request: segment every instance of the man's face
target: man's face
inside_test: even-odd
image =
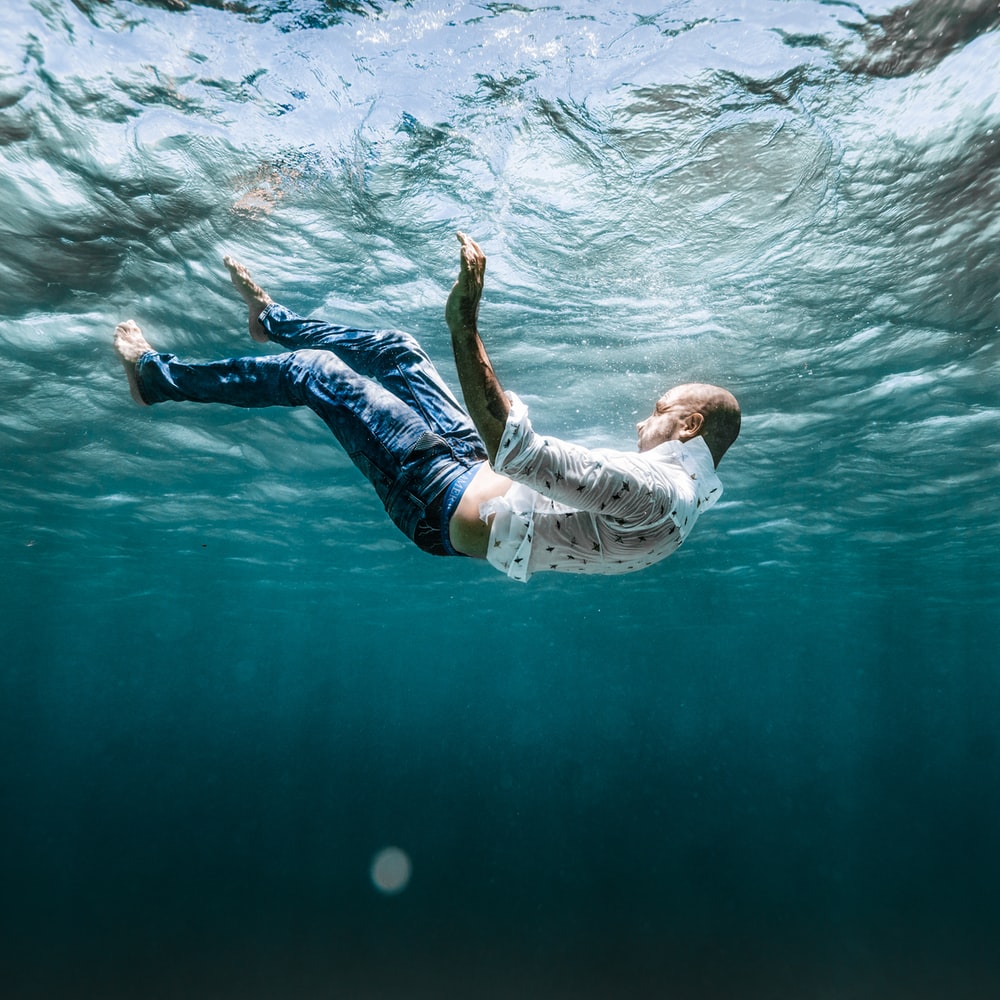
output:
[[[696,409],[695,404],[684,391],[684,387],[676,387],[668,392],[658,400],[651,415],[636,425],[639,452],[647,451],[666,441],[673,440],[687,440],[694,435],[689,432],[688,419]]]

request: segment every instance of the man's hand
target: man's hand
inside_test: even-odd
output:
[[[502,389],[478,332],[478,313],[484,285],[486,258],[479,246],[463,232],[457,234],[461,247],[460,274],[447,300],[445,318],[451,334],[453,350],[464,399],[470,415],[484,443],[491,462],[495,460],[510,408],[510,403]]]
[[[445,311],[446,321],[453,335],[477,330],[478,313],[484,285],[486,258],[479,246],[464,233],[458,231],[457,236],[461,244],[461,255],[460,274],[448,298]]]

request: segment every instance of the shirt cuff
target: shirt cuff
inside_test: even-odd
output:
[[[502,474],[510,457],[520,451],[524,436],[531,433],[532,428],[529,420],[527,407],[514,392],[508,391],[504,393],[510,403],[510,408],[505,426],[493,465],[493,469],[498,473]]]

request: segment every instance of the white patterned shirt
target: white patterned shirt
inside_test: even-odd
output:
[[[648,567],[673,553],[687,536],[699,515],[716,502],[723,492],[709,448],[700,435],[687,442],[667,441],[645,452],[632,453],[603,448],[588,448],[534,433],[526,406],[514,393],[507,392],[511,407],[493,469],[515,481],[506,494],[480,505],[480,516],[487,524],[493,516],[487,557],[489,562],[514,580],[527,581],[534,573],[545,570],[598,574],[622,574]]]

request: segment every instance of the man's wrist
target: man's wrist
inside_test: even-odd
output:
[[[449,323],[449,328],[453,337],[459,339],[465,338],[474,343],[479,337],[477,324],[473,321],[471,325],[463,320]]]

